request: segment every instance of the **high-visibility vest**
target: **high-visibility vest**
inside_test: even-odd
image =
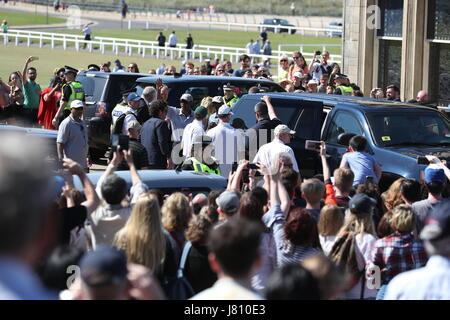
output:
[[[69,100],[66,106],[65,107],[66,110],[70,110],[70,106],[72,101],[75,100],[79,100],[83,101],[85,95],[83,87],[81,83],[76,81],[73,81],[68,83],[63,86],[62,90],[64,93],[64,87],[66,86],[70,86],[71,90],[71,94],[69,98]]]
[[[239,101],[239,96],[238,98],[235,94],[228,102],[226,98],[224,95],[224,100],[226,105],[231,109],[232,109],[235,104]]]
[[[199,161],[194,157],[189,157],[191,158],[186,159],[187,162],[188,160],[192,161],[192,163],[194,170],[194,172],[207,172],[219,175],[221,175],[221,173],[218,166],[217,169],[211,169],[208,165],[204,164]],[[213,157],[210,158],[215,162],[218,162],[216,161],[218,160]]]
[[[348,86],[340,85],[342,86],[337,86],[336,88],[338,89],[339,88],[341,92],[341,94],[347,96],[351,96],[353,92],[354,91],[352,87]]]
[[[116,105],[112,111],[111,115],[112,117],[112,126],[113,128],[117,120],[121,115],[127,111],[128,107],[128,105],[126,104],[120,103]]]

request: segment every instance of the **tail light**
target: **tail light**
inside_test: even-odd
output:
[[[105,102],[100,102],[98,103],[97,104],[97,111],[95,115],[97,117],[108,117],[107,108],[107,107]]]

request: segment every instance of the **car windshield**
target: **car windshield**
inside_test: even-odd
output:
[[[289,24],[287,20],[281,19],[279,21],[280,24]]]
[[[378,112],[368,113],[367,116],[369,122],[377,145],[384,146],[382,147],[409,145],[426,146],[435,146],[450,145],[450,122],[444,117],[437,112],[429,111],[416,111],[406,110],[403,112],[382,113]]]

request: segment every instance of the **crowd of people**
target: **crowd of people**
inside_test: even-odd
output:
[[[36,81],[38,71],[29,65],[37,58],[31,57],[26,60],[24,71],[12,73],[8,84],[2,82],[2,117],[10,123],[38,123],[58,130],[57,149],[59,168],[51,167],[37,144],[4,135],[0,148],[0,201],[3,207],[0,217],[0,298],[17,299],[250,299],[449,299],[450,241],[449,181],[450,171],[444,162],[433,156],[426,156],[431,163],[424,171],[424,181],[400,178],[382,193],[378,186],[382,170],[367,149],[367,140],[362,136],[352,137],[338,169],[331,173],[324,142],[317,151],[322,162],[323,174],[304,180],[300,174],[300,167],[289,144],[295,132],[280,120],[269,96],[264,96],[254,107],[256,124],[243,136],[243,124],[231,119],[233,106],[239,99],[229,83],[223,87],[224,96],[206,97],[199,106],[193,105],[193,96],[185,92],[180,98],[180,109],[168,105],[169,88],[159,79],[155,86],[145,87],[140,97],[134,90],[122,92],[123,99],[112,111],[111,133],[120,137],[128,136],[129,148],[123,151],[122,139],[110,152],[108,166],[94,187],[86,173],[89,167],[87,127],[82,118],[85,96],[82,86],[75,78],[78,71],[68,66],[56,69],[49,88],[42,90]],[[138,174],[140,169],[165,169],[188,170],[220,175],[228,179],[227,190],[214,190],[207,194],[163,193],[159,190],[149,190]],[[308,66],[300,52],[293,52],[294,63],[290,66],[286,57],[279,60],[286,71],[285,85],[304,85],[304,76],[335,84],[334,94],[348,94],[352,89],[347,77],[326,64],[327,52],[321,53],[321,60]],[[230,72],[236,76],[245,76],[250,69],[250,57],[243,55],[240,68]],[[129,170],[132,188],[117,174],[116,170]],[[388,99],[398,99],[397,87],[387,88]],[[82,184],[83,192],[74,187],[72,175],[76,175]],[[89,65],[88,70],[99,70],[112,67],[107,63],[101,66]],[[208,60],[204,66],[216,70],[227,65],[218,63],[215,68]],[[184,65],[186,75],[195,69],[191,62]],[[137,64],[129,64],[127,71],[140,72]],[[117,59],[115,72],[125,69]],[[253,155],[248,151],[251,145],[257,145]],[[51,106],[49,115],[43,111],[45,106]],[[70,278],[70,269],[77,274]]]
[[[274,156],[265,158],[259,155],[256,169],[249,169],[249,161],[242,160],[234,171],[230,171],[226,190],[214,190],[207,194],[164,193],[147,187],[135,166],[132,151],[116,149],[108,166],[94,187],[81,164],[64,157],[62,169],[52,172],[39,145],[22,137],[5,135],[0,146],[1,178],[0,199],[3,207],[0,219],[0,299],[187,299],[198,300],[231,299],[449,299],[450,221],[448,182],[450,171],[438,157],[426,156],[430,162],[424,173],[424,181],[400,178],[381,194],[375,179],[358,180],[361,175],[370,174],[377,177],[377,169],[364,147],[364,137],[356,136],[350,142],[349,152],[340,167],[332,174],[328,165],[325,143],[318,149],[324,170],[322,175],[303,180],[299,176],[297,165],[283,142],[293,132],[283,124],[276,127],[275,144],[283,145],[284,152],[273,151]],[[126,162],[131,176],[131,188],[115,172],[122,162]],[[83,191],[74,188],[73,175],[81,182]],[[20,144],[22,148],[11,147]]]

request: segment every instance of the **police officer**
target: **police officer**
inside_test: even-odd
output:
[[[349,84],[349,80],[347,76],[343,74],[336,74],[335,79],[336,84],[336,88],[334,92],[334,94],[340,95],[351,96],[354,90],[353,89]]]
[[[224,100],[225,104],[231,109],[239,100],[239,97],[235,94],[233,90],[235,88],[230,84],[229,83],[223,86],[224,96]]]
[[[182,170],[198,172],[206,172],[221,175],[219,164],[218,160],[210,155],[212,150],[210,146],[212,141],[211,137],[204,135],[202,136],[197,136],[194,140],[190,158],[185,159],[181,166]]]
[[[81,83],[76,81],[75,80],[78,70],[68,66],[65,66],[64,71],[65,79],[65,83],[62,88],[62,96],[59,108],[53,120],[52,119],[52,123],[56,128],[60,122],[70,115],[70,106],[73,100],[80,100],[85,102],[85,95],[83,87]]]
[[[122,92],[122,101],[116,105],[112,111],[112,119],[111,130],[113,129],[117,120],[120,116],[121,115],[127,111],[128,107],[128,96],[131,92],[135,92],[135,90],[126,90]]]

